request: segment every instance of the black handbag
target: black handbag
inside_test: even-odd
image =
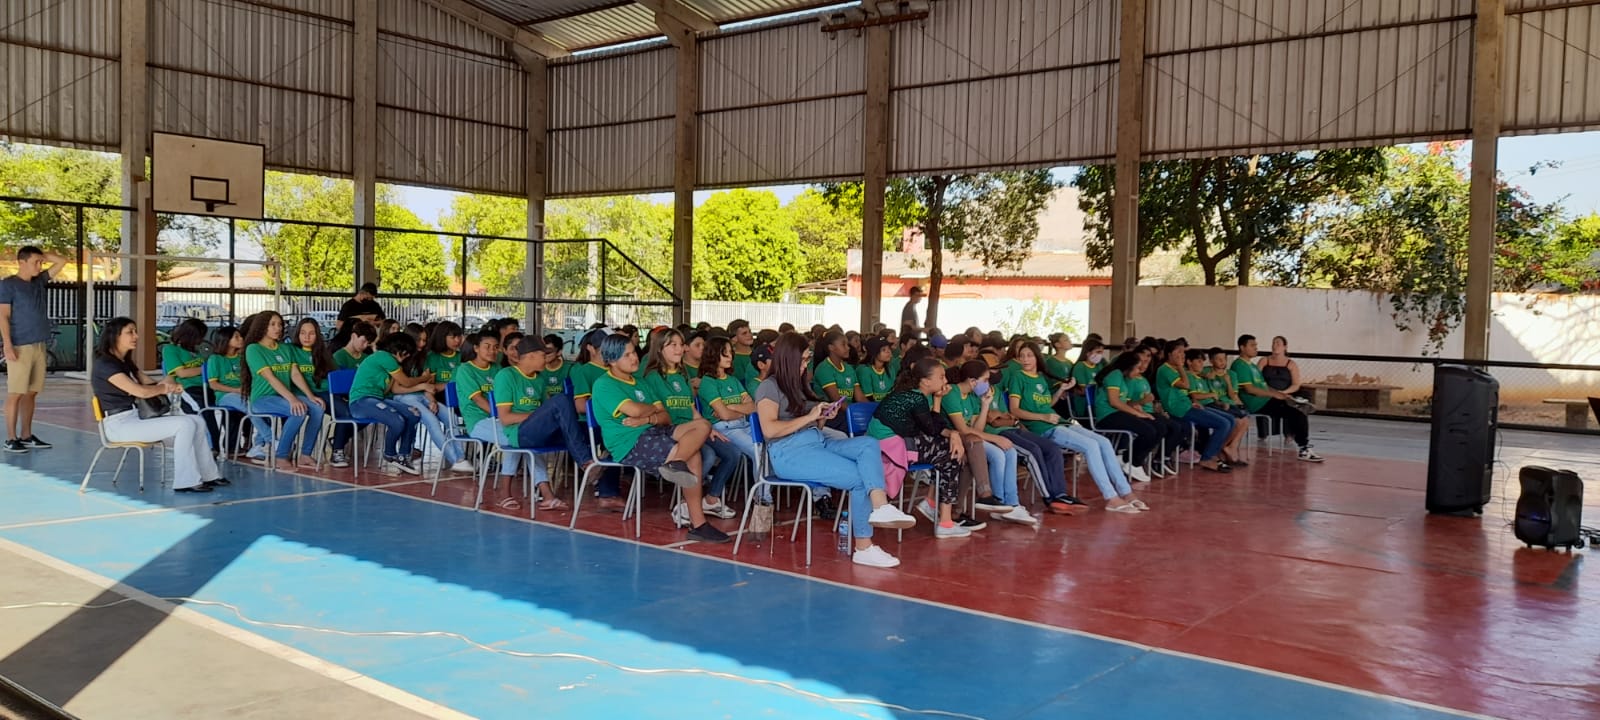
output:
[[[164,394],[147,398],[134,398],[134,404],[140,419],[151,419],[165,416],[171,413],[172,408],[170,399]]]

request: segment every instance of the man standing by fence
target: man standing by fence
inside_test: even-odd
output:
[[[24,454],[32,448],[43,449],[52,447],[33,433],[32,424],[37,395],[43,388],[48,363],[46,345],[51,336],[52,324],[47,312],[47,283],[50,275],[44,266],[57,267],[64,261],[62,257],[33,246],[25,246],[18,251],[18,272],[0,281],[0,337],[7,366],[7,395],[4,408],[7,436],[4,451]]]
[[[383,308],[376,300],[378,289],[377,283],[368,282],[363,284],[353,298],[347,301],[342,305],[336,320],[337,329],[342,328],[345,323],[353,319],[375,324],[386,318]]]

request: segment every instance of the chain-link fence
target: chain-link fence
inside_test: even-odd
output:
[[[342,304],[349,299],[362,262],[357,239],[367,232],[374,236],[374,264],[382,286],[379,301],[388,317],[403,323],[453,320],[472,332],[493,318],[516,317],[523,327],[572,335],[594,323],[650,325],[670,321],[678,298],[654,275],[604,239],[527,239],[404,228],[371,227],[290,220],[249,221],[209,217],[157,214],[157,248],[162,254],[217,259],[213,262],[156,262],[156,332],[159,339],[186,318],[199,318],[212,327],[237,323],[254,313],[271,308],[291,319],[313,317],[330,332]],[[96,257],[93,268],[84,266],[85,254],[121,252],[123,227],[136,218],[131,208],[0,196],[0,278],[16,272],[16,249],[31,244],[67,258],[51,271],[47,310],[57,329],[49,349],[52,370],[82,370],[84,324],[133,313],[132,269],[127,261]],[[534,294],[524,273],[530,251],[543,253],[544,292]],[[276,266],[227,262],[233,258],[276,261]],[[92,275],[95,300],[90,314],[85,280]],[[529,305],[539,308],[540,318],[527,317]]]

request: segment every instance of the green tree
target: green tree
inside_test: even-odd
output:
[[[1416,324],[1425,329],[1435,352],[1464,315],[1466,261],[1469,238],[1470,179],[1463,167],[1460,143],[1433,143],[1426,151],[1386,148],[1389,172],[1378,182],[1325,208],[1310,227],[1297,264],[1284,273],[1286,278],[1306,285],[1372,289],[1390,294],[1397,328],[1407,330]],[[1495,290],[1520,292],[1550,285],[1575,289],[1595,274],[1588,260],[1595,250],[1597,220],[1583,220],[1563,226],[1559,203],[1535,204],[1523,189],[1508,184],[1502,176],[1498,181],[1496,223],[1497,246],[1493,281]]]
[[[814,188],[808,188],[792,200],[785,208],[797,236],[803,260],[797,279],[798,284],[822,282],[846,278],[848,273],[847,256],[849,249],[860,248],[862,224],[859,217],[851,217],[849,213],[829,202],[822,192]],[[799,297],[801,302],[821,302],[822,296],[814,294],[806,294]]]
[[[21,197],[110,205],[121,205],[121,164],[117,155],[71,149],[0,143],[0,193]],[[17,245],[32,244],[73,257],[77,251],[77,208],[61,206],[0,203],[0,236]],[[218,249],[225,225],[215,220],[163,214],[157,216],[158,250],[167,254],[198,256]],[[91,250],[113,252],[121,250],[123,212],[103,209],[83,209],[84,243]],[[168,279],[178,263],[157,262],[158,278]]]
[[[1275,252],[1302,236],[1305,222],[1322,202],[1366,188],[1383,172],[1383,154],[1374,148],[1145,162],[1140,168],[1139,227],[1140,259],[1162,250],[1182,250],[1184,261],[1200,265],[1207,286],[1231,279],[1242,285],[1250,285],[1257,256]],[[1115,174],[1113,166],[1085,167],[1072,182],[1080,194],[1080,208],[1085,212],[1085,230],[1091,234],[1086,251],[1093,267],[1109,267],[1114,246],[1111,225]],[[1231,274],[1223,262],[1233,259]]]
[[[711,300],[779,302],[794,286],[804,259],[789,215],[782,210],[775,194],[767,191],[737,189],[712,194],[695,212],[696,245],[693,286],[695,296]]]
[[[891,180],[886,187],[885,198],[884,246],[888,250],[900,250],[900,242],[906,228],[918,225],[921,221],[925,211],[913,186],[906,180]],[[824,183],[816,187],[822,196],[854,224],[855,232],[859,235],[862,231],[864,199],[864,186],[861,182]]]
[[[396,203],[393,189],[380,185],[375,213],[376,226],[421,231],[415,234],[389,231],[375,233],[375,263],[385,291],[413,293],[445,293],[450,289],[451,279],[447,276],[443,245],[438,237],[431,234],[432,228],[412,212]]]

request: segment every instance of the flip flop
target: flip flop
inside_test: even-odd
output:
[[[497,504],[500,508],[514,511],[522,508],[520,501],[514,497],[507,497],[498,502]]]

